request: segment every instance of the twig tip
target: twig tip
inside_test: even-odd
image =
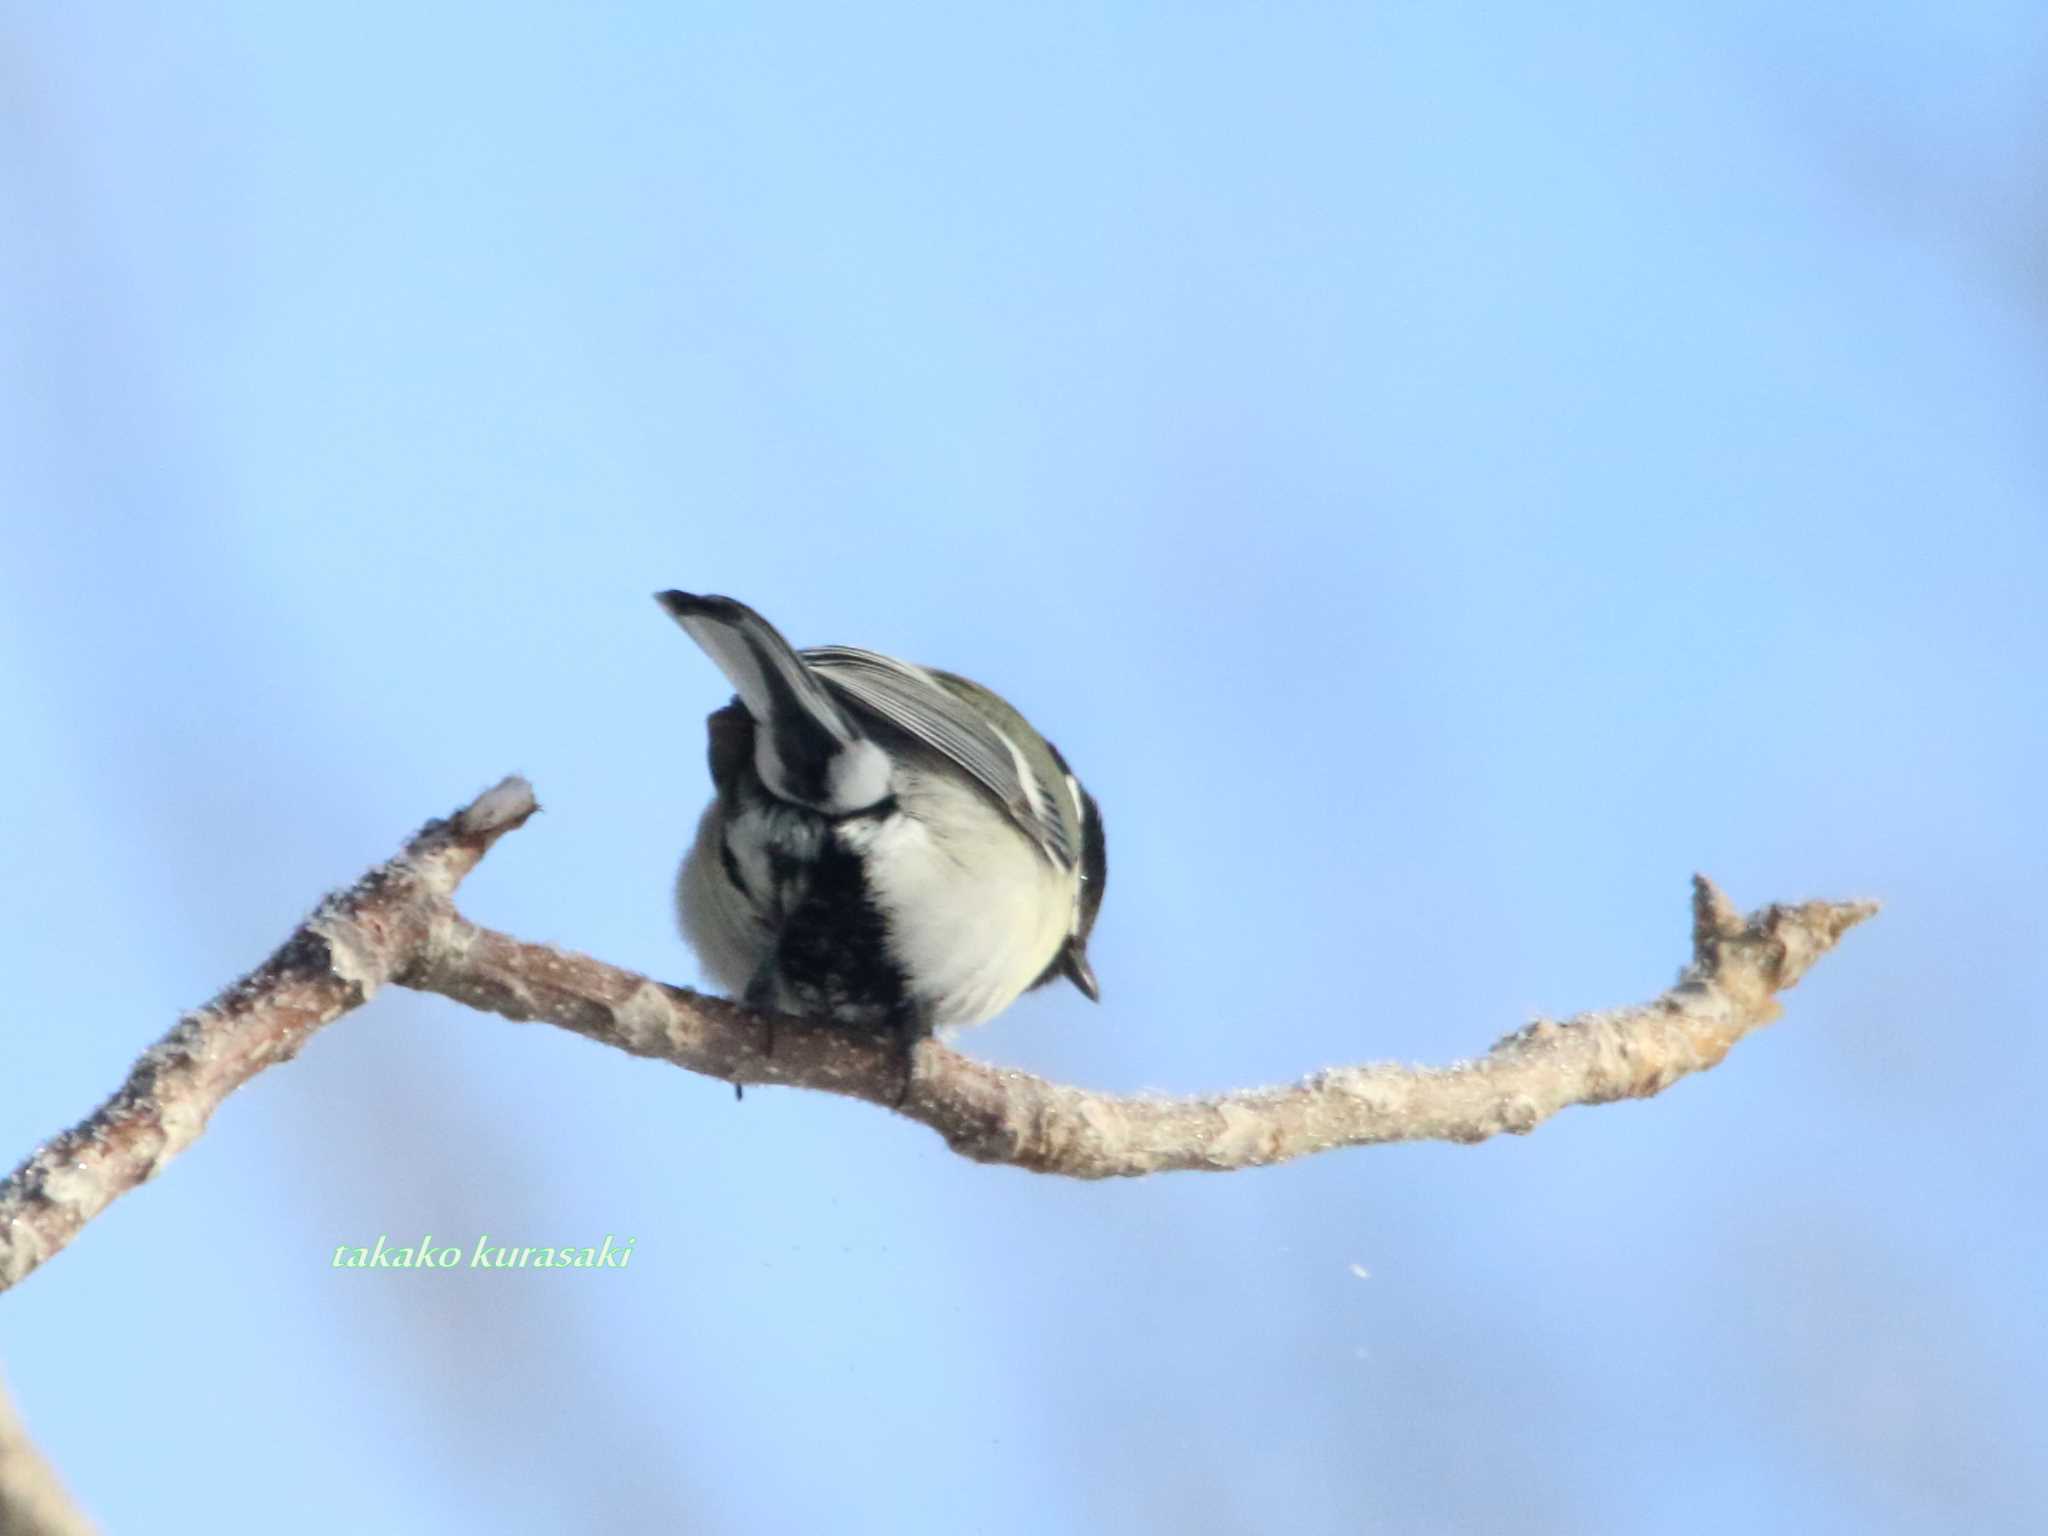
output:
[[[459,813],[457,819],[459,830],[468,835],[492,836],[517,827],[539,810],[532,786],[523,776],[513,774],[506,777],[493,787],[485,791]]]
[[[1693,935],[1696,958],[1717,941],[1733,940],[1745,930],[1745,919],[1723,891],[1704,873],[1695,873],[1692,878]]]

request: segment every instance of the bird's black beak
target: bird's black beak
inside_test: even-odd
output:
[[[1070,943],[1064,953],[1061,968],[1062,972],[1090,1001],[1100,1003],[1099,985],[1082,946],[1077,943]]]

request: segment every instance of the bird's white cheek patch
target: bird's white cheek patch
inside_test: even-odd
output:
[[[678,875],[676,897],[683,933],[697,953],[706,976],[716,985],[737,997],[772,948],[772,933],[744,897],[733,888],[721,866],[720,849],[724,821],[715,802],[701,819],[698,836]]]

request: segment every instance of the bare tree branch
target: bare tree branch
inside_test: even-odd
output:
[[[6,1392],[0,1387],[0,1532],[8,1536],[92,1536],[96,1528],[76,1505],[32,1440]]]
[[[1501,1132],[1525,1133],[1565,1106],[1656,1094],[1687,1074],[1714,1066],[1742,1036],[1778,1017],[1774,994],[1792,986],[1848,929],[1877,911],[1875,902],[1772,905],[1744,918],[1705,877],[1694,877],[1693,961],[1670,991],[1642,1006],[1535,1023],[1501,1040],[1481,1059],[1436,1069],[1384,1064],[1331,1068],[1293,1085],[1199,1098],[1113,1097],[978,1063],[933,1040],[918,1045],[908,1065],[892,1041],[810,1020],[765,1017],[736,1004],[651,980],[577,953],[529,943],[472,924],[453,907],[453,890],[495,841],[538,809],[526,781],[510,777],[452,817],[427,824],[397,857],[326,901],[266,964],[179,1024],[140,1059],[122,1088],[90,1118],[38,1150],[0,1188],[0,1290],[28,1275],[116,1197],[152,1176],[200,1134],[215,1107],[258,1070],[295,1055],[312,1032],[394,982],[518,1020],[548,1022],[613,1047],[737,1083],[801,1086],[879,1103],[935,1129],[955,1151],[974,1159],[1087,1179],[1179,1169],[1229,1170],[1275,1163],[1336,1147],[1418,1140],[1479,1141]]]

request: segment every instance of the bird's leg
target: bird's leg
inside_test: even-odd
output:
[[[933,1034],[933,1028],[927,1009],[915,1003],[906,1002],[892,1011],[888,1022],[901,1072],[899,1088],[893,1107],[901,1109],[908,1099],[914,1082],[916,1049],[919,1043]]]
[[[764,1059],[771,1059],[775,1054],[777,1010],[774,1004],[775,991],[773,982],[774,972],[772,960],[763,963],[746,989],[744,1000],[747,1007],[758,1015],[762,1024],[762,1042],[761,1053]],[[743,1099],[743,1084],[734,1081],[736,1099]]]

